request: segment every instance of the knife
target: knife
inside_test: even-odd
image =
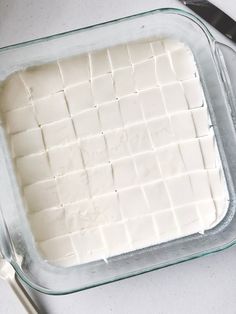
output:
[[[183,4],[193,11],[199,16],[202,18],[227,37],[235,43],[236,43],[236,23],[233,19],[210,2],[206,0],[180,0]]]

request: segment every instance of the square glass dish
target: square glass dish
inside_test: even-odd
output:
[[[142,249],[115,256],[108,259],[89,262],[65,268],[54,265],[44,260],[38,252],[26,216],[26,212],[14,171],[13,165],[8,148],[4,126],[0,125],[0,205],[1,209],[0,222],[0,245],[2,257],[9,261],[21,278],[32,287],[42,292],[52,294],[64,294],[74,292],[171,265],[217,251],[234,244],[236,238],[235,191],[236,152],[234,148],[236,144],[235,122],[234,117],[235,105],[230,78],[221,49],[206,27],[195,17],[184,11],[176,9],[159,9],[133,16],[33,41],[0,49],[0,80],[2,81],[13,72],[32,66],[43,64],[68,57],[132,42],[153,38],[159,39],[166,38],[174,39],[185,43],[193,53],[206,100],[211,121],[215,135],[226,182],[229,197],[227,213],[219,224],[202,234],[198,233]]]

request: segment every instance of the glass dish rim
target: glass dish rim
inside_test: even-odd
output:
[[[64,32],[19,43],[5,46],[0,48],[0,53],[8,50],[15,49],[28,46],[42,42],[46,42],[54,39],[61,38],[77,33],[96,28],[104,26],[108,24],[114,24],[123,21],[132,19],[150,14],[161,13],[167,13],[178,14],[190,19],[198,25],[203,31],[206,36],[210,46],[212,49],[217,42],[216,40],[207,27],[207,26],[202,23],[202,20],[195,15],[182,9],[171,7],[164,7],[151,10],[147,10],[147,11],[116,19],[99,23],[84,27]],[[71,289],[67,291],[55,291],[42,287],[28,279],[24,272],[14,260],[10,261],[12,265],[20,279],[33,289],[43,293],[54,295],[63,295],[73,293],[95,287],[105,284],[118,281],[123,279],[128,278],[152,271],[154,270],[163,268],[200,257],[204,256],[221,251],[232,246],[236,244],[236,237],[231,241],[216,247],[205,250],[189,255],[185,257],[177,258],[176,260],[167,262],[153,266],[148,267],[131,273],[127,273],[122,276],[118,276],[104,282],[95,282],[94,284],[79,288]]]
[[[50,35],[37,38],[30,40],[28,40],[14,44],[10,44],[2,47],[0,47],[0,52],[23,47],[42,42],[49,41],[55,39],[64,37],[84,31],[107,25],[108,24],[113,24],[117,23],[121,21],[130,20],[130,19],[154,13],[162,12],[165,13],[171,13],[183,15],[199,23],[199,27],[211,38],[211,40],[215,41],[215,39],[208,28],[198,16],[190,12],[183,9],[172,7],[161,7],[163,8],[158,8],[130,15],[123,17],[110,20],[78,28],[71,30]]]

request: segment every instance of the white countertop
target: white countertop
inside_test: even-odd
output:
[[[110,313],[119,314],[177,314],[182,313],[195,314],[232,314],[236,313],[236,299],[235,295],[236,287],[236,246],[223,252],[184,263],[107,285],[70,295],[57,297],[44,295],[31,291],[32,295],[40,309],[40,313],[59,314],[67,313],[72,314],[76,313],[87,314],[106,314]],[[134,6],[134,1],[130,0],[76,0],[39,1],[25,0],[18,1],[10,0],[1,0],[0,5],[0,46],[3,46],[73,29],[156,8],[162,0],[136,0]],[[13,296],[10,290],[4,282],[0,280],[0,313],[21,314],[25,313],[21,306]],[[236,5],[234,0],[213,0],[226,12],[236,19]],[[173,0],[175,7],[177,2]]]

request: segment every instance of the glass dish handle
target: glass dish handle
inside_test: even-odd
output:
[[[222,78],[228,99],[229,105],[231,106],[231,110],[234,123],[234,124],[236,128],[236,44],[235,46],[235,50],[232,48],[222,43],[218,42],[216,42],[216,56],[218,60],[219,68],[219,72]]]
[[[17,298],[24,308],[26,312],[27,313],[31,314],[35,314],[39,313],[36,309],[31,299],[21,284],[16,277],[15,271],[14,270],[12,266],[6,261],[0,257],[0,278],[8,282],[9,285]]]
[[[22,305],[27,313],[31,314],[35,314],[40,313],[36,309],[30,297],[21,284],[16,276],[15,270],[10,263],[11,258],[14,251],[11,244],[11,240],[8,231],[1,208],[0,206],[0,278],[7,282],[12,290],[14,294]]]

